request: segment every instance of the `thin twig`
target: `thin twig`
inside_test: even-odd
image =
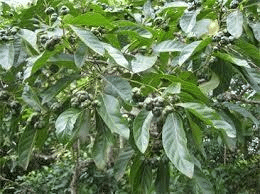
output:
[[[0,174],[0,180],[11,183],[12,184],[25,189],[25,190],[29,191],[33,193],[37,193],[35,191],[30,188],[29,188],[18,183],[4,177],[3,178]]]

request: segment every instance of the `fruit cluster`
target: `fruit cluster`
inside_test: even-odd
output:
[[[56,13],[54,8],[53,7],[49,7],[45,9],[45,13],[48,15],[50,15],[50,20],[51,22],[55,22],[58,18],[58,13]],[[63,16],[68,14],[70,11],[70,9],[66,6],[62,6],[59,11],[59,14]]]
[[[14,27],[6,29],[1,29],[0,32],[0,41],[5,41],[12,40],[14,35],[16,35],[19,30],[19,28],[17,27]]]
[[[44,118],[40,113],[36,112],[32,114],[27,120],[27,125],[33,127],[35,129],[41,129],[46,125],[46,121],[45,123]]]
[[[202,5],[202,4],[201,0],[193,0],[188,3],[188,7],[187,10],[190,11],[195,10]]]
[[[214,51],[216,51],[220,50],[221,46],[224,46],[230,44],[228,43],[232,43],[235,39],[232,35],[230,35],[226,29],[222,31],[220,31],[215,35],[213,37],[213,41],[218,43],[217,44],[217,46],[216,44],[213,48]]]
[[[94,100],[92,94],[90,94],[86,91],[83,90],[76,92],[74,96],[74,97],[71,98],[71,107],[78,108],[89,108],[87,107],[91,106],[95,107],[99,105],[99,102],[96,100]]]
[[[55,35],[51,37],[48,37],[48,35],[44,34],[40,36],[40,42],[44,47],[46,50],[50,50],[50,51],[54,50],[55,46],[61,41],[61,38]]]

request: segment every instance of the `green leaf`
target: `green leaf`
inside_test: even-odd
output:
[[[156,192],[158,194],[164,194],[169,193],[169,187],[170,175],[170,171],[168,159],[166,159],[163,157],[162,157],[159,162],[156,174],[157,174],[155,182]]]
[[[253,121],[256,126],[256,128],[258,128],[259,122],[254,115],[253,115],[248,111],[244,108],[236,104],[231,103],[227,102],[225,102],[222,104],[230,110],[230,111],[234,111],[243,116],[247,118],[248,118]]]
[[[181,65],[188,59],[189,59],[190,55],[191,57],[194,51],[195,51],[196,47],[198,47],[202,41],[195,41],[193,42],[188,45],[184,47],[179,56],[174,59],[173,60],[171,64],[172,66]]]
[[[130,147],[125,147],[127,148],[122,149],[119,154],[115,162],[114,169],[114,174],[115,178],[117,181],[121,179],[125,173],[127,165],[134,154],[134,150]]]
[[[252,88],[258,92],[260,92],[260,85],[259,87],[260,81],[260,71],[256,69],[252,68],[238,67],[237,68],[241,73],[247,81],[252,87]]]
[[[176,82],[174,83],[173,83],[166,88],[163,93],[163,96],[165,96],[169,94],[179,94],[181,91],[181,83],[177,82]]]
[[[71,108],[72,109],[67,109],[67,110],[60,114],[55,123],[56,133],[57,136],[59,140],[60,141],[65,144],[72,140],[73,136],[73,133],[75,125],[76,122],[81,113],[80,110]]]
[[[193,182],[193,185],[195,193],[201,194],[199,193],[208,194],[214,194],[215,192],[213,188],[213,186],[209,180],[200,170],[196,168],[195,170]]]
[[[134,73],[138,73],[146,70],[152,67],[155,63],[157,59],[157,56],[144,56],[140,54],[136,54],[138,55],[135,55],[135,59],[131,61],[131,66],[132,70]]]
[[[132,88],[128,81],[122,78],[114,76],[106,76],[108,77],[103,77],[103,79],[105,82],[106,83],[104,91],[106,94],[111,95],[117,98],[118,97],[122,98],[123,100],[128,102],[131,101],[132,97]]]
[[[22,95],[23,100],[35,110],[38,111],[44,110],[44,109],[41,105],[39,98],[36,93],[29,85],[25,85]]]
[[[231,63],[235,64],[239,66],[250,68],[250,66],[247,62],[246,60],[241,59],[234,57],[229,54],[218,52],[214,55],[221,59],[225,61],[227,61]]]
[[[126,59],[122,53],[122,52],[108,44],[106,44],[105,42],[104,47],[108,53],[113,59],[116,63],[117,64],[123,67],[129,69],[130,67],[128,66],[130,66],[128,61]]]
[[[165,41],[164,41],[160,43],[153,47],[153,51],[156,53],[165,52],[178,52],[182,51],[185,46],[185,44],[179,41],[173,40],[167,40]]]
[[[203,145],[203,136],[201,128],[193,121],[189,114],[187,114],[188,122],[189,120],[189,125],[192,131],[192,135],[195,143],[198,149],[203,155],[205,158],[206,156],[206,155]]]
[[[165,152],[167,156],[177,169],[182,173],[190,178],[192,178],[194,170],[194,165],[193,163],[187,147],[187,141],[181,118],[175,113],[170,113],[167,117],[162,130],[162,141]]]
[[[14,46],[11,42],[11,44],[0,44],[0,65],[3,69],[8,70],[13,66],[14,62],[14,57],[15,53]]]
[[[135,160],[133,165],[131,166],[130,175],[130,181],[132,185],[132,193],[139,194],[149,194],[152,184],[152,169],[149,164],[149,163],[144,160],[143,161],[139,159],[140,160]]]
[[[257,41],[260,42],[260,22],[258,22],[250,24],[250,26],[252,29],[254,33],[254,35]]]
[[[130,130],[127,126],[127,122],[124,120],[122,118],[120,111],[120,105],[118,100],[114,97],[110,95],[105,94],[98,97],[101,104],[97,109],[98,112],[101,117],[111,131],[111,132],[115,133],[114,132],[126,138],[127,140],[129,137]]]
[[[65,88],[73,81],[80,77],[76,74],[68,76],[67,76],[60,79],[53,85],[48,88],[39,95],[42,97],[42,104],[43,104],[50,101]]]
[[[31,74],[36,72],[37,71],[45,65],[46,65],[46,63],[50,58],[58,53],[59,53],[63,50],[63,46],[61,45],[60,45],[56,47],[54,51],[45,50],[45,51],[38,56],[36,57],[32,57],[28,59],[32,64],[33,62],[33,65],[31,69]]]
[[[117,21],[113,23],[115,24],[114,25],[118,26],[119,27],[117,31],[118,32],[124,32],[131,33],[131,32],[135,33],[144,38],[148,38],[149,39],[153,37],[153,34],[149,31],[147,30],[143,27],[142,26],[129,21]]]
[[[133,134],[136,146],[137,146],[141,153],[144,153],[148,147],[150,135],[149,132],[151,125],[151,123],[153,116],[152,112],[145,109],[144,109],[135,117],[133,125]]]
[[[195,103],[178,103],[177,106],[179,106],[183,107],[187,109],[192,113],[203,121],[207,124],[211,125],[215,128],[217,129],[224,130],[228,136],[232,138],[236,137],[236,130],[227,122],[213,109],[203,104]]]
[[[196,18],[198,13],[195,9],[195,11],[185,11],[183,15],[180,20],[180,26],[182,30],[186,33],[190,33],[194,27],[196,23]]]
[[[219,78],[213,71],[211,79],[207,82],[200,84],[199,87],[203,93],[207,95],[212,93],[213,90],[218,87],[218,86],[220,82]]]
[[[19,35],[21,38],[24,44],[27,49],[28,52],[32,54],[30,55],[38,55],[39,53],[37,43],[37,33],[34,32],[27,29],[22,29],[20,30],[19,31]]]
[[[112,135],[111,133],[102,119],[97,115],[96,119],[96,123],[97,133],[93,147],[93,156],[96,166],[100,169],[104,169],[109,159],[109,153],[112,143]]]
[[[55,64],[58,65],[71,68],[75,68],[74,56],[70,54],[62,53],[58,53],[60,54],[56,54],[50,57],[47,61],[47,63]]]
[[[78,17],[74,17],[70,15],[65,16],[64,18],[64,22],[68,24],[73,24],[80,25],[91,26],[89,27],[96,26],[113,27],[112,23],[105,17],[102,15],[98,13],[92,12],[88,12],[83,14],[76,16]]]
[[[209,33],[209,29],[210,25],[212,22],[212,20],[208,19],[204,19],[197,21],[193,29],[192,28],[192,33],[194,33],[197,38],[201,37],[202,35],[207,34]]]
[[[82,111],[78,118],[74,128],[74,133],[73,137],[75,140],[78,139],[80,140],[81,144],[85,144],[88,138],[89,132],[93,127],[91,119],[90,109],[86,109]]]
[[[87,46],[82,42],[80,42],[78,47],[75,53],[74,54],[74,60],[77,67],[80,68],[85,64],[85,61],[86,59],[89,55],[90,54]]]
[[[226,21],[227,25],[227,29],[230,34],[236,38],[238,38],[242,35],[243,29],[243,17],[242,13],[238,10],[236,10],[234,11],[227,16],[227,20]]]
[[[74,31],[84,44],[97,53],[103,56],[105,54],[104,43],[98,40],[98,39],[92,32],[88,30],[85,30],[72,26],[71,25],[71,29]]]
[[[26,170],[28,166],[30,160],[31,154],[32,156],[33,149],[35,142],[37,134],[37,130],[36,130],[32,127],[31,126],[27,126],[20,139],[19,138],[18,149],[18,164]]]

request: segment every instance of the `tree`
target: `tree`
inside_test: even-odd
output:
[[[253,0],[203,1],[123,0],[83,1],[40,0],[26,8],[14,8],[5,3],[1,4],[0,57],[0,99],[1,113],[0,134],[1,173],[0,182],[4,193],[10,191],[12,185],[20,186],[12,192],[33,192],[110,193],[114,192],[139,193],[167,193],[171,192],[190,193],[241,192],[245,191],[255,193],[259,191],[257,176],[245,186],[241,186],[240,175],[248,177],[254,173],[258,174],[259,150],[259,72],[260,56],[259,49],[260,33],[259,12],[260,4]],[[61,182],[55,182],[52,178],[62,176],[58,171],[49,179],[42,178],[56,168],[68,171]],[[26,179],[35,175],[28,173],[47,165],[36,178]],[[220,187],[224,180],[231,184]],[[243,160],[247,161],[245,168],[240,165]],[[252,167],[249,174],[242,174]],[[17,176],[26,174],[27,178]]]

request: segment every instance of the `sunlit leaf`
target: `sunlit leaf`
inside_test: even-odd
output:
[[[227,29],[230,34],[236,38],[238,38],[242,35],[243,29],[243,17],[242,13],[238,10],[236,10],[234,11],[227,16],[227,21],[226,19],[227,25]]]
[[[14,46],[13,44],[0,44],[0,65],[3,69],[8,70],[13,66],[14,62],[14,57],[15,53]]]
[[[101,55],[104,55],[105,53],[104,45],[103,42],[99,41],[98,39],[91,31],[82,29],[72,26],[71,27],[71,28],[77,35],[81,40],[84,43],[91,49],[97,53]]]
[[[77,109],[71,109],[73,108],[69,109],[60,114],[55,123],[56,133],[57,136],[60,141],[65,144],[72,140],[73,136],[73,132],[75,125],[76,122],[81,112]]]
[[[121,150],[115,162],[114,169],[114,173],[116,180],[120,180],[123,176],[125,172],[127,165],[132,157],[134,153],[134,150],[130,147],[126,147],[126,148]]]
[[[18,164],[25,169],[27,169],[30,160],[31,154],[32,156],[33,149],[35,142],[37,134],[37,130],[30,126],[26,127],[24,132],[19,140],[18,147]]]
[[[117,98],[118,97],[122,98],[125,101],[131,101],[132,97],[132,88],[128,81],[122,78],[114,76],[107,76],[102,79],[104,80],[106,85],[105,86],[105,90],[104,88],[105,93],[113,96]]]
[[[152,112],[144,109],[138,114],[134,120],[133,127],[133,134],[136,146],[137,146],[140,151],[140,152],[144,153],[146,150],[148,146],[150,137],[149,132],[151,125],[151,123],[153,116]]]
[[[192,113],[203,121],[207,124],[212,125],[214,128],[224,130],[225,132],[228,136],[233,138],[236,137],[236,131],[227,121],[223,120],[219,114],[213,109],[205,105],[197,103],[179,103],[175,105],[177,105],[183,107],[187,109]]]
[[[183,124],[181,119],[176,113],[172,113],[167,116],[167,117],[165,122],[163,126],[162,137],[163,146],[166,154],[170,160],[179,171],[190,178],[192,178],[194,170],[194,165],[191,159],[187,146],[187,141],[185,132],[183,128]]]
[[[128,139],[129,137],[130,130],[127,126],[127,124],[125,120],[123,120],[120,112],[120,108],[119,101],[114,97],[110,95],[104,94],[99,97],[100,105],[97,110],[99,114],[108,127],[111,131],[111,132],[116,133]]]
[[[157,57],[155,56],[144,56],[140,54],[138,54],[136,55],[134,60],[132,60],[131,65],[132,70],[134,73],[138,73],[146,70],[152,67],[155,63],[157,59]]]

